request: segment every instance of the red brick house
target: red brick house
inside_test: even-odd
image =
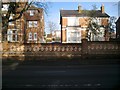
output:
[[[88,31],[88,26],[89,24],[88,19],[90,18],[89,14],[85,13],[88,12],[92,11],[90,10],[82,10],[80,5],[79,7],[78,5],[78,10],[60,10],[60,16],[61,32],[61,42],[64,43],[81,43],[81,39],[86,38],[86,34],[89,34],[87,33]],[[104,6],[103,4],[101,7],[101,10],[95,10],[95,17],[97,21],[97,22],[101,27],[100,26],[101,34],[98,36],[93,35],[90,31],[89,33],[91,33],[91,41],[106,41],[110,39],[107,36],[107,29],[105,28],[108,24],[110,15],[109,17],[109,15],[105,13]]]
[[[23,43],[24,42],[24,38],[22,37],[24,37],[24,33],[25,27],[24,28],[25,22],[23,14],[22,17],[18,19],[15,21],[9,22],[8,25],[7,35],[6,35],[8,43],[9,42],[16,42]],[[2,1],[2,9],[1,7],[2,12],[2,19],[5,19],[3,17],[6,16],[8,10],[9,4],[9,2],[7,1]],[[22,6],[23,8],[26,2],[20,2],[19,7],[17,10],[17,12],[20,12],[22,10]],[[11,14],[9,19],[14,19],[15,15],[16,16],[20,14],[13,15],[15,14]],[[3,26],[4,28],[4,25]]]
[[[44,38],[44,22],[43,9],[35,7],[36,6],[32,6],[28,9],[30,10],[26,10],[28,11],[24,13],[25,18],[26,22],[25,27],[26,25],[26,29],[24,33],[25,33],[25,43],[41,43]]]
[[[42,8],[38,8],[34,6],[31,5],[29,9],[23,13],[22,17],[18,19],[15,21],[9,22],[8,26],[7,35],[7,41],[10,42],[26,43],[41,43],[44,38],[44,19],[43,10]],[[8,10],[9,2],[5,1],[1,3],[3,4],[3,6],[1,10],[2,10],[2,16],[6,15],[6,14]],[[26,2],[18,2],[20,3],[19,5],[19,9],[18,7],[17,12],[21,11],[25,5],[26,4],[27,0],[25,0]],[[12,14],[10,15],[10,19],[12,19],[17,15]]]

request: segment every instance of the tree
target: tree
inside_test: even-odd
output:
[[[110,36],[111,39],[113,37],[111,36],[113,32],[114,34],[115,32],[115,27],[116,29],[115,23],[117,18],[115,16],[111,16],[113,17],[110,17],[110,21],[108,25],[109,32]]]
[[[31,1],[29,4],[29,2],[25,2],[23,7],[20,7],[21,2],[8,2],[9,6],[8,7],[8,12],[7,10],[5,17],[3,14],[2,17],[2,41],[6,41],[7,39],[7,34],[8,26],[9,22],[13,22],[16,21],[16,20],[21,18],[24,12],[28,10],[30,6],[31,5],[35,5],[44,9],[45,12],[47,12],[47,7],[46,9],[47,5],[47,4],[43,2],[35,2]],[[15,17],[11,19],[10,16],[12,13],[14,16]],[[3,3],[2,6],[3,8]],[[22,9],[19,9],[20,8]]]
[[[50,21],[48,21],[48,27],[51,34],[52,34],[52,33],[56,28],[56,24],[54,22]]]
[[[102,32],[100,32],[100,27],[101,27],[98,23],[98,21],[95,15],[96,15],[97,6],[96,5],[92,5],[93,9],[87,13],[90,18],[89,18],[88,22],[88,26],[87,37],[89,40],[90,42],[91,40],[91,35],[93,34],[96,36],[98,36],[98,34]],[[91,33],[92,33],[92,34],[91,34]]]
[[[9,6],[8,7],[8,12],[7,10],[6,15],[2,15],[2,34],[3,38],[2,36],[3,41],[6,41],[7,36],[8,24],[10,22],[17,21],[15,20],[20,19],[25,11],[28,10],[28,9],[32,3],[31,1],[28,5],[28,2],[25,2],[24,8],[23,6],[22,8],[19,12],[18,10],[21,3],[22,2],[8,2]],[[13,16],[14,14],[14,18],[11,19],[10,17],[12,13]],[[3,5],[2,4],[2,6],[3,6]]]

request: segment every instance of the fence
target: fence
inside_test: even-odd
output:
[[[97,58],[97,57],[101,58],[105,57],[110,58],[120,58],[120,42],[110,41],[96,41],[92,42],[85,40],[84,40],[82,44],[83,45],[82,48],[82,54],[86,57],[90,57],[94,58],[92,57]]]
[[[29,58],[31,56],[35,56],[39,58],[44,57],[74,57],[79,57],[86,58],[93,57],[91,58],[96,57],[106,57],[104,56],[108,57],[108,55],[112,57],[115,57],[120,58],[120,42],[111,41],[107,42],[103,41],[97,42],[92,42],[88,41],[85,39],[81,41],[83,42],[81,43],[75,43],[59,44],[46,44],[48,43],[40,44],[25,44],[13,43],[9,43],[3,44],[2,56],[5,57],[10,57],[15,56]]]

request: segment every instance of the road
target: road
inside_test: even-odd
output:
[[[7,72],[3,72],[3,76],[2,80],[3,90],[5,89],[3,88],[46,88],[50,89],[63,88],[91,88],[95,89],[97,88],[99,89],[106,88],[117,90],[114,88],[120,88],[120,74],[119,72],[120,66],[116,64],[112,65],[73,65],[75,66],[69,65],[64,65],[60,66],[60,65],[49,66],[45,66],[41,64],[31,65],[30,64],[28,65],[20,64],[15,68]]]

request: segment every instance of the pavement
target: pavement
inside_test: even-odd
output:
[[[6,72],[3,71],[3,78],[2,82],[3,90],[7,88],[9,89],[18,88],[26,88],[24,89],[31,88],[37,88],[42,89],[40,88],[55,89],[75,89],[73,88],[78,89],[85,88],[94,90],[98,89],[102,89],[105,88],[105,90],[120,90],[120,75],[119,71],[120,67],[119,64],[78,64],[78,62],[74,62],[73,65],[71,61],[70,63],[65,62],[61,62],[55,63],[56,62],[47,63],[44,61],[40,62],[40,61],[33,62],[29,61],[25,61],[18,64],[17,63],[12,65],[11,67],[14,67],[14,69],[9,70]]]

